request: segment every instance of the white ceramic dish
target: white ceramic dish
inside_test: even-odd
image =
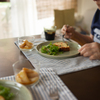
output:
[[[10,88],[12,93],[14,93],[14,96],[12,100],[33,100],[31,92],[23,85],[13,81],[5,80],[0,80],[0,85],[2,85],[6,87],[9,87]]]
[[[73,41],[71,42],[67,41],[67,43],[68,43],[70,47],[70,51],[65,52],[61,54],[55,55],[49,55],[41,52],[41,47],[49,44],[51,41],[47,41],[49,42],[45,42],[38,44],[40,45],[37,45],[36,49],[39,54],[45,57],[49,58],[53,58],[58,59],[67,58],[75,56],[79,54],[78,49],[81,47],[77,42]],[[58,42],[62,42],[59,40],[56,40],[52,41],[52,43]]]

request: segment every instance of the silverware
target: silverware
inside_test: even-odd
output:
[[[62,39],[64,43],[65,42],[64,39],[64,35],[67,33],[65,32],[66,33],[62,35]],[[68,38],[65,39],[69,41],[72,42],[69,38]],[[69,26],[70,25],[67,25],[67,29]]]
[[[48,81],[48,77],[45,77],[46,81],[47,84],[44,84],[44,90],[48,93],[48,97],[49,96],[51,100],[59,100],[59,94],[57,85],[57,81],[54,76],[53,77],[55,81],[51,82],[53,81],[50,79]],[[55,71],[56,76],[57,74],[57,72]]]
[[[52,100],[59,100],[59,95],[57,85],[57,83],[54,88],[50,88],[49,91],[49,95]]]
[[[64,39],[64,35],[62,35],[62,41],[65,42]]]
[[[71,39],[67,38],[65,39],[69,41],[72,42]]]
[[[59,100],[59,95],[57,90],[56,92],[52,93],[52,91],[49,95],[52,100]]]
[[[69,41],[72,42],[69,38],[68,38],[65,39]],[[68,23],[67,25],[67,29],[69,27]],[[64,36],[66,34],[65,32]]]
[[[62,35],[62,41],[65,42],[64,40],[64,36],[66,34]],[[65,38],[67,40],[70,42],[72,42],[69,38]]]
[[[57,81],[55,79],[55,83],[53,89],[50,89],[49,91],[49,95],[52,100],[59,100],[59,96],[57,84]],[[57,74],[57,72],[55,71],[56,76]],[[52,88],[51,84],[50,87]],[[52,92],[52,90],[53,90],[53,91]]]

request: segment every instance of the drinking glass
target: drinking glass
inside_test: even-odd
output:
[[[54,40],[55,39],[56,29],[58,27],[54,26],[45,26],[44,28],[44,32],[41,34],[44,34],[46,40]]]
[[[15,75],[15,80],[20,83],[26,86],[27,87],[35,86],[39,81],[39,72],[40,66],[39,61],[33,58],[32,61],[32,63],[27,59],[20,60],[15,62],[12,66],[13,66],[13,70]]]
[[[32,34],[32,36],[26,36],[18,37],[18,46],[20,50],[28,51],[32,51],[34,48],[34,42],[35,38]]]

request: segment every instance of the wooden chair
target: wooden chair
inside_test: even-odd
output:
[[[65,24],[68,25],[66,24],[73,26],[75,25],[75,19],[74,14],[75,10],[73,9],[57,10],[55,8],[54,13],[54,23],[56,27],[57,25],[57,29],[63,28],[61,27]]]

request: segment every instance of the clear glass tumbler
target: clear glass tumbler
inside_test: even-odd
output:
[[[45,37],[45,39],[49,41],[50,40],[54,40],[55,38],[56,30],[56,26],[45,26],[44,28],[44,32],[43,33]]]
[[[26,36],[18,37],[18,46],[20,50],[28,51],[32,51],[34,48],[34,42],[35,38],[32,34],[32,36]]]
[[[22,84],[28,87],[33,86],[35,86],[39,81],[39,73],[40,65],[38,60],[34,59],[32,59],[32,63],[27,59],[23,59],[25,60],[20,60],[15,62],[12,66],[13,66],[13,70],[15,75],[15,79],[17,82]]]

